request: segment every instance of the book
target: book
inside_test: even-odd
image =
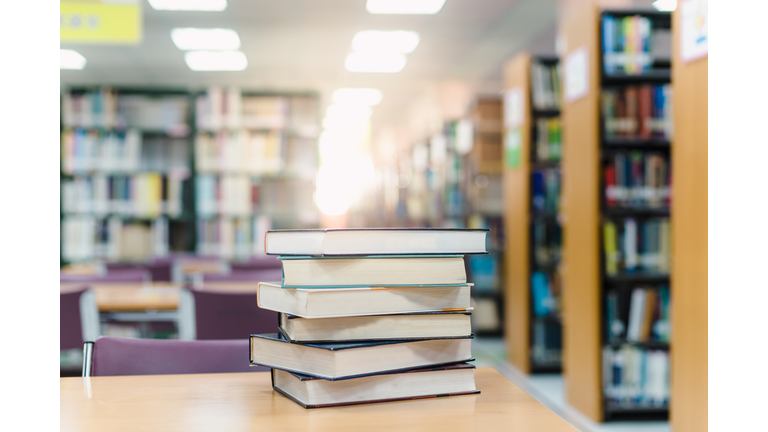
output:
[[[601,94],[602,120],[604,135],[606,139],[671,140],[671,88],[669,84],[661,85],[646,85],[636,86],[632,85],[615,88],[602,89]]]
[[[605,13],[602,17],[602,36],[603,68],[605,73],[609,75],[620,73],[631,75],[639,75],[649,71],[653,62],[652,49],[653,27],[650,18],[637,15],[631,16],[616,17]]]
[[[488,253],[487,239],[488,229],[451,229],[429,228],[379,228],[375,229],[273,230],[266,233],[265,250],[268,255],[307,255],[311,256],[340,255],[455,254]]]
[[[606,402],[609,406],[629,409],[634,408],[667,408],[669,403],[669,352],[662,350],[648,350],[628,345],[624,345],[617,349],[607,346],[603,348],[603,386]]]
[[[283,268],[283,287],[302,287],[377,286],[445,285],[463,284],[467,281],[464,261],[462,255],[444,255],[400,256],[377,255],[364,257],[342,257],[280,256]]]
[[[467,337],[471,335],[470,312],[419,312],[403,314],[356,316],[307,319],[297,316],[284,313],[279,314],[280,329],[284,336],[294,342],[321,342],[358,341],[384,339],[397,340],[411,340],[435,338]]]
[[[606,220],[603,224],[603,251],[605,259],[605,271],[607,275],[613,276],[623,272],[642,272],[664,274],[668,274],[670,266],[670,231],[669,218],[653,218],[641,220],[632,218],[626,218],[622,220]]]
[[[413,341],[382,341],[351,343],[326,343],[322,344],[310,343],[290,343],[281,333],[258,334],[250,336],[250,360],[251,364],[304,374],[330,380],[353,378],[375,373],[398,371],[421,367],[454,364],[473,360],[471,356],[471,337],[456,339],[433,339]]]
[[[453,365],[438,367],[415,369],[403,372],[379,374],[344,380],[331,381],[317,378],[307,375],[272,369],[272,384],[274,389],[305,408],[316,408],[402,400],[472,394],[480,393],[475,386],[473,371],[474,366],[466,362]]]
[[[367,287],[322,289],[314,288],[303,288],[287,289],[282,287],[280,283],[258,282],[257,287],[258,304],[260,308],[281,312],[305,318],[337,317],[348,316],[380,315],[418,312],[471,311],[470,300],[470,288],[473,284],[464,284],[447,286],[399,287]]]

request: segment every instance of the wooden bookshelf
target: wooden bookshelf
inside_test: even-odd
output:
[[[675,258],[672,265],[672,283],[674,291],[672,335],[674,339],[671,367],[672,391],[670,414],[671,429],[677,432],[707,431],[708,383],[708,172],[708,135],[707,131],[708,107],[708,57],[685,63],[680,59],[680,8],[673,13],[673,46],[672,75],[674,102],[674,145],[671,153],[674,166],[674,182],[675,193],[672,208],[672,238]]]
[[[603,35],[602,20],[605,15],[620,17],[640,15],[649,19],[655,29],[670,29],[670,14],[645,10],[603,10],[591,2],[575,13],[562,25],[565,45],[561,59],[565,83],[569,81],[567,61],[574,52],[586,52],[586,66],[579,81],[586,82],[586,90],[578,97],[569,99],[566,88],[563,106],[563,201],[561,209],[563,228],[563,254],[561,267],[563,278],[563,315],[564,337],[563,368],[567,382],[566,398],[567,402],[595,421],[626,419],[665,419],[668,414],[668,406],[610,404],[604,392],[603,371],[603,347],[629,346],[642,350],[668,350],[668,344],[642,344],[610,340],[606,330],[606,293],[622,291],[629,293],[637,285],[669,284],[669,274],[621,271],[616,274],[606,274],[604,250],[603,223],[621,218],[630,218],[640,221],[650,218],[667,217],[670,210],[662,208],[625,208],[607,207],[605,195],[606,180],[603,174],[607,159],[618,150],[654,151],[669,154],[669,142],[656,139],[606,140],[601,111],[601,95],[604,89],[649,84],[669,83],[669,63],[654,59],[649,71],[635,75],[605,73],[603,66]]]
[[[533,207],[532,176],[536,169],[559,169],[559,160],[543,161],[536,157],[535,145],[536,135],[536,121],[543,118],[547,119],[559,117],[558,108],[538,109],[534,108],[533,98],[532,69],[534,62],[555,66],[559,59],[550,57],[536,57],[524,51],[508,61],[505,66],[505,92],[520,92],[520,108],[524,114],[512,123],[505,125],[505,134],[519,134],[519,153],[515,155],[513,149],[506,149],[504,157],[504,216],[506,243],[505,317],[505,331],[509,360],[525,373],[548,372],[561,372],[561,361],[536,362],[533,352],[535,319],[541,321],[543,326],[560,326],[560,315],[536,317],[533,310],[531,277],[534,271],[540,270],[551,279],[558,269],[557,259],[543,267],[534,254],[534,223],[540,223],[549,228],[557,224],[557,212],[536,212]],[[511,115],[510,111],[516,108],[505,105],[505,119]]]

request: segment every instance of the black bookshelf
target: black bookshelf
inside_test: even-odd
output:
[[[656,341],[630,342],[624,339],[617,340],[609,338],[606,329],[606,294],[612,290],[625,290],[627,300],[631,291],[637,284],[649,288],[658,288],[661,283],[669,287],[670,275],[666,273],[644,272],[621,272],[610,275],[606,273],[603,231],[601,228],[599,237],[600,251],[600,285],[601,315],[600,319],[602,346],[617,349],[628,345],[645,351],[655,350],[669,351],[669,343]],[[670,59],[653,59],[650,69],[640,74],[633,75],[620,72],[606,74],[602,48],[600,54],[600,79],[601,89],[612,89],[649,84],[656,85],[669,84],[671,80]],[[644,139],[628,137],[606,137],[601,102],[600,125],[600,160],[606,162],[620,152],[660,153],[669,159],[671,143],[668,139],[655,138]],[[620,404],[603,396],[604,421],[659,420],[667,420],[669,416],[669,406],[650,406],[634,403]],[[606,182],[602,172],[604,165],[600,164],[600,208],[601,220],[622,220],[629,217],[639,220],[658,218],[669,218],[670,210],[667,206],[657,207],[635,206],[606,206]],[[601,10],[600,40],[601,46],[604,40],[602,18],[607,15],[619,18],[639,15],[650,19],[653,30],[671,30],[671,13],[651,10]]]
[[[530,208],[529,221],[529,278],[528,282],[529,298],[529,340],[530,372],[534,374],[556,374],[562,372],[562,324],[559,308],[554,314],[543,316],[535,316],[533,288],[532,279],[535,271],[542,273],[547,277],[551,289],[560,282],[559,272],[560,254],[543,262],[537,260],[536,251],[535,228],[536,224],[544,224],[548,244],[552,240],[548,238],[554,230],[559,229],[559,210],[535,210],[533,205],[534,189],[534,172],[544,170],[554,170],[560,173],[562,152],[554,158],[542,159],[538,157],[537,146],[539,139],[538,119],[554,120],[560,118],[562,111],[558,108],[549,108],[543,109],[535,107],[533,95],[535,91],[533,72],[531,70],[530,109],[530,145],[528,158],[530,166]],[[560,335],[560,356],[553,360],[537,358],[535,354],[536,332],[537,326],[540,332],[548,332],[557,331]],[[533,56],[531,60],[532,68],[535,63],[550,67],[556,66],[560,63],[558,57],[544,56]],[[560,247],[562,244],[562,235],[559,235]],[[558,300],[560,295],[553,293]]]

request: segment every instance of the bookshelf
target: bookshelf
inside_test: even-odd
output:
[[[195,251],[232,260],[245,260],[263,253],[263,234],[269,228],[317,228],[320,216],[314,204],[314,180],[318,169],[319,97],[313,92],[255,92],[213,87],[204,92],[181,89],[104,88],[64,88],[62,95],[61,192],[62,264],[97,260],[138,262],[177,251]]]
[[[509,360],[525,373],[556,373],[561,371],[561,335],[559,258],[561,246],[561,232],[558,220],[560,180],[560,102],[558,58],[534,56],[524,51],[508,61],[505,67],[505,94],[504,217],[507,239],[505,305],[507,319],[505,331]]]
[[[566,397],[569,403],[596,421],[668,418],[669,409],[669,237],[669,181],[671,144],[669,102],[670,65],[669,54],[671,18],[669,13],[641,10],[604,10],[591,3],[562,24],[565,46],[561,62],[564,74],[563,133],[563,202],[561,208],[563,228],[563,252],[561,270],[563,275],[564,367],[568,382]],[[619,38],[620,34],[635,34],[638,38]]]
[[[165,255],[172,251],[190,250],[193,244],[193,214],[190,192],[190,136],[192,112],[187,91],[176,89],[164,89],[73,87],[62,91],[61,146],[61,264],[89,261],[96,259],[116,261],[142,261],[152,256]]]
[[[674,348],[671,352],[672,358],[671,372],[673,396],[670,409],[670,421],[672,430],[679,432],[707,431],[708,383],[708,271],[708,134],[706,126],[708,117],[708,58],[704,57],[690,62],[683,62],[680,57],[680,7],[673,14],[673,33],[674,55],[672,63],[675,105],[673,113],[675,129],[674,144],[671,155],[675,171],[675,196],[672,207],[672,237],[675,259],[672,264],[672,280],[675,300],[672,307]]]
[[[196,251],[203,255],[215,255],[230,260],[246,260],[263,254],[263,240],[266,231],[273,228],[318,228],[320,216],[313,203],[314,183],[318,168],[319,100],[314,93],[286,93],[242,91],[237,88],[210,87],[207,91],[195,95],[196,123],[195,146],[195,207],[197,227]]]

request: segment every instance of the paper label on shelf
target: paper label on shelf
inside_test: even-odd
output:
[[[567,102],[572,102],[586,95],[589,89],[588,52],[587,47],[583,46],[578,48],[566,56],[564,69],[565,75],[565,98]]]
[[[506,168],[514,169],[519,168],[521,159],[521,133],[519,129],[515,128],[516,129],[507,129],[504,140],[504,164]]]
[[[510,128],[518,127],[522,125],[524,121],[524,110],[523,91],[522,87],[518,86],[506,91],[504,97],[504,126]]]
[[[685,0],[680,5],[680,14],[681,24],[680,38],[681,60],[686,63],[708,56],[708,0]]]
[[[141,3],[136,0],[128,0],[116,1],[100,1],[80,2],[60,1],[60,42],[107,44],[140,44],[142,37],[142,15]]]

